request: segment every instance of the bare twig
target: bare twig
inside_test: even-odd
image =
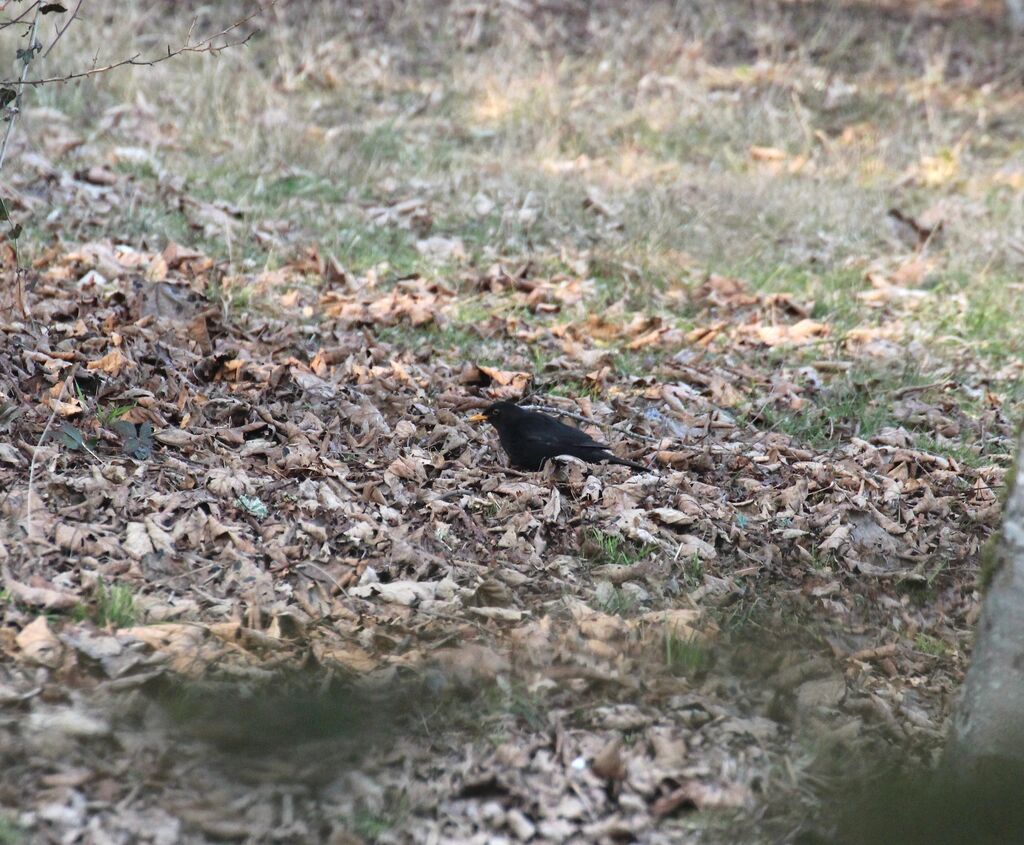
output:
[[[921,385],[913,385],[900,388],[893,391],[889,394],[895,399],[902,399],[910,395],[929,391],[934,389],[943,390],[957,386],[956,382],[950,379],[942,379],[937,381]]]
[[[299,564],[300,567],[307,567],[317,571],[330,580],[338,592],[339,594],[347,596],[348,594],[344,586],[342,586],[338,580],[326,570],[317,564],[310,561],[304,561]]]
[[[667,437],[658,437],[646,435],[632,430],[625,430],[622,426],[629,425],[628,421],[620,423],[611,424],[607,427],[611,430],[628,437],[651,443],[659,444]]]
[[[78,0],[76,7],[63,25],[59,27],[56,34],[50,44],[42,54],[42,58],[46,58],[76,18],[84,0]]]
[[[37,5],[35,14],[28,35],[28,46],[27,51],[23,53],[23,65],[20,83],[24,83],[31,63],[36,54],[36,35],[39,17],[39,6]],[[21,89],[19,89],[13,103],[10,117],[0,149],[0,169],[2,169],[10,138],[20,110],[21,96]]]
[[[68,384],[74,379],[77,369],[77,365],[65,380],[59,393],[53,403],[53,408],[41,435],[33,451],[30,464],[25,523],[26,536],[31,539],[32,505],[34,485],[34,479],[38,450],[46,439],[57,413],[58,405],[68,388]]]
[[[205,53],[218,54],[223,50],[244,45],[255,35],[258,30],[249,33],[239,40],[218,45],[213,43],[216,39],[227,35],[250,21],[262,11],[258,10],[227,27],[223,30],[194,44],[189,43],[195,22],[190,27],[185,43],[173,51],[168,44],[166,55],[141,60],[140,54],[100,67],[95,67],[85,71],[72,72],[65,75],[28,80],[24,79],[0,81],[0,85],[15,86],[32,86],[64,82],[85,78],[107,72],[123,66],[152,66],[185,53]]]
[[[0,30],[1,30],[14,25],[20,22],[34,10],[38,13],[38,11],[41,5],[41,0],[36,0],[31,4],[18,16],[7,21],[0,23]]]

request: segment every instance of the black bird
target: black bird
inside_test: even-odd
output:
[[[513,467],[529,471],[539,470],[545,461],[560,455],[570,455],[589,463],[607,462],[646,471],[646,466],[619,458],[611,453],[608,446],[595,440],[580,429],[567,425],[543,413],[524,409],[510,401],[500,401],[489,406],[482,412],[469,417],[470,421],[489,421],[497,430],[501,444],[506,452]]]

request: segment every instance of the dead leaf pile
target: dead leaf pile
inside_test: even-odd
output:
[[[735,280],[712,276],[693,292],[720,333],[739,343],[733,354],[710,354],[707,335],[687,338],[655,316],[617,320],[614,312],[562,327],[543,322],[544,314],[578,314],[568,280],[485,292],[560,308],[501,325],[497,336],[514,345],[525,336],[562,353],[542,377],[558,372],[602,385],[597,396],[547,401],[599,425],[614,442],[644,437],[649,473],[571,464],[525,478],[502,472],[491,434],[466,422],[467,411],[497,397],[522,397],[538,377],[530,369],[449,362],[374,339],[376,326],[436,324],[460,295],[434,282],[348,277],[316,298],[302,279],[328,267],[310,250],[275,276],[247,280],[271,298],[287,287],[301,292],[283,306],[312,309],[305,320],[254,310],[230,316],[204,296],[218,269],[214,261],[172,243],[154,254],[88,242],[42,266],[29,306],[37,321],[7,319],[0,327],[0,391],[16,412],[3,414],[6,445],[0,455],[6,591],[2,648],[19,665],[75,678],[84,687],[122,690],[151,685],[159,676],[262,678],[304,664],[371,679],[399,671],[440,672],[445,684],[517,684],[543,698],[546,714],[513,741],[408,791],[416,808],[448,802],[440,815],[424,819],[443,840],[472,825],[478,795],[498,801],[489,825],[521,837],[613,836],[662,824],[685,809],[748,806],[762,746],[815,721],[849,732],[940,737],[940,700],[908,698],[907,687],[949,684],[959,665],[917,653],[921,635],[940,643],[975,610],[971,565],[998,516],[1005,462],[978,465],[919,447],[917,432],[948,440],[984,425],[991,439],[1008,436],[1009,424],[992,401],[983,420],[963,412],[945,381],[887,398],[895,424],[863,439],[853,434],[824,449],[738,419],[761,408],[807,410],[819,399],[828,378],[812,367],[768,371],[743,350],[822,337],[805,306],[786,296],[753,294]],[[852,635],[831,645],[851,671],[837,677],[830,663],[793,669],[772,695],[795,702],[794,718],[746,724],[725,698],[697,690],[705,655],[721,647],[723,610],[769,581],[782,582],[811,612],[848,621]],[[624,378],[603,360],[599,343],[675,346],[651,373]],[[135,617],[117,624],[101,621],[99,584],[128,587]],[[930,607],[912,607],[896,598],[899,585],[938,590]],[[906,633],[885,643],[870,640],[868,623]],[[99,623],[38,615],[81,607]],[[593,699],[595,709],[583,720],[572,717],[571,699]],[[353,809],[368,798],[362,785],[345,794]],[[385,758],[376,774],[382,784],[397,776]],[[618,562],[607,544],[629,550],[634,559]],[[643,737],[625,750],[621,735]]]

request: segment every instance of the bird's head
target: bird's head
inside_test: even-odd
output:
[[[502,420],[514,416],[522,410],[514,403],[506,401],[501,401],[492,404],[480,412],[469,417],[469,421],[474,422],[489,422],[496,425]]]

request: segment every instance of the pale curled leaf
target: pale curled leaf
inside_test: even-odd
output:
[[[455,595],[456,589],[455,583],[448,579],[442,581],[424,582],[404,580],[387,583],[373,583],[362,586],[354,587],[349,590],[350,595],[362,598],[379,598],[384,601],[409,606],[439,599],[450,599]]]
[[[39,616],[19,632],[15,639],[24,659],[48,667],[55,668],[61,664],[63,653],[63,647],[59,640],[50,628],[47,618],[43,616]]]
[[[145,556],[153,553],[154,547],[145,524],[141,522],[131,522],[127,524],[124,544],[124,548],[133,559],[140,560]]]
[[[385,478],[390,475],[400,479],[412,481],[426,481],[425,460],[413,456],[407,455],[395,459],[387,468]]]
[[[4,587],[16,601],[31,606],[54,610],[71,609],[81,603],[77,596],[49,586],[28,585],[14,579],[5,565],[2,570]]]
[[[162,444],[179,448],[190,444],[198,439],[196,434],[179,428],[168,428],[154,434],[154,439]]]
[[[132,363],[123,353],[120,349],[116,348],[109,353],[98,359],[89,362],[85,365],[88,370],[99,371],[112,376],[118,376],[124,369],[132,364]]]

